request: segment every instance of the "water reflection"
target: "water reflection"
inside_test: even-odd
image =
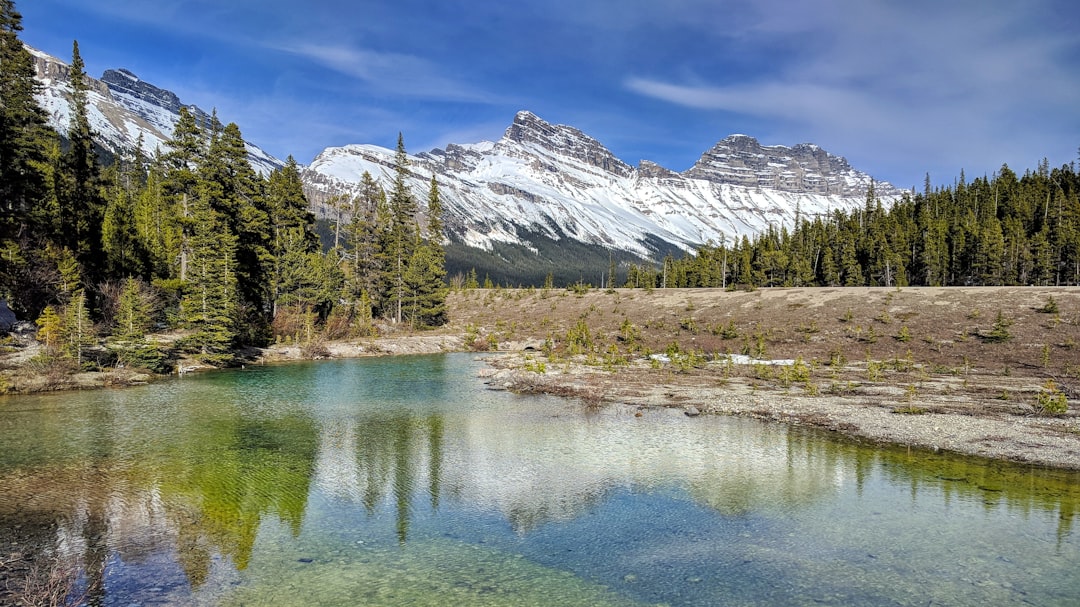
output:
[[[589,533],[623,538],[589,552],[592,559],[631,568],[633,559],[717,559],[717,537],[728,543],[730,558],[762,559],[743,536],[767,533],[763,520],[784,528],[764,543],[778,569],[793,568],[822,546],[791,539],[825,533],[835,553],[863,559],[885,532],[906,539],[927,511],[972,520],[977,511],[1018,521],[1051,520],[1057,554],[1067,559],[1077,554],[1071,527],[1080,505],[1077,475],[894,449],[867,448],[800,430],[731,418],[687,418],[675,411],[651,411],[641,418],[615,408],[587,417],[574,402],[485,391],[474,379],[476,364],[462,356],[393,361],[353,361],[248,370],[126,391],[6,399],[0,417],[6,445],[0,456],[0,557],[9,583],[15,576],[11,563],[59,558],[81,567],[92,604],[118,604],[166,596],[180,603],[202,596],[213,604],[231,587],[255,580],[281,581],[283,563],[319,564],[319,550],[334,550],[332,562],[374,571],[375,561],[416,563],[377,544],[382,534],[413,554],[456,549],[447,538],[468,543],[494,537],[490,521],[503,521],[511,535],[493,541],[507,551],[518,542],[534,542],[534,564],[587,569],[610,585],[628,574],[583,560],[545,560],[554,537],[573,546]],[[590,527],[590,515],[633,517],[616,529]],[[895,505],[896,518],[861,510],[880,501]],[[746,577],[770,578],[761,567]],[[695,528],[711,539],[688,539]],[[361,555],[378,549],[378,560]]]

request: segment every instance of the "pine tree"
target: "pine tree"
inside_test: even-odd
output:
[[[229,364],[233,360],[230,351],[237,338],[240,301],[237,285],[236,252],[238,239],[228,228],[228,222],[201,197],[194,202],[192,209],[194,228],[191,236],[188,279],[185,283],[182,304],[183,319],[186,326],[194,331],[188,343],[206,362],[217,365]]]
[[[77,40],[74,41],[69,76],[72,96],[71,100],[72,114],[68,132],[69,148],[62,158],[63,176],[63,187],[59,190],[60,210],[61,242],[75,253],[92,283],[105,274],[101,253],[101,228],[105,205],[101,193],[103,183],[100,163],[95,151],[88,111],[88,86]]]
[[[405,275],[417,241],[416,202],[406,182],[408,175],[408,159],[405,149],[402,135],[399,133],[395,162],[395,181],[387,204],[385,221],[380,217],[379,225],[383,227],[381,234],[380,251],[382,263],[383,283],[382,291],[386,295],[381,298],[388,305],[383,309],[394,321],[400,323],[403,318],[403,310],[408,296]]]
[[[37,338],[42,344],[47,352],[52,353],[58,348],[63,338],[63,320],[52,305],[48,305],[44,309],[41,314],[35,322],[39,328],[37,334]]]
[[[127,341],[142,340],[151,326],[151,317],[153,309],[152,297],[144,283],[134,278],[126,278],[123,283],[115,320],[115,325],[111,333],[113,337]]]
[[[46,198],[47,182],[46,169],[48,148],[55,143],[55,134],[46,125],[47,116],[34,97],[42,85],[36,80],[32,57],[17,36],[22,29],[21,14],[17,12],[13,0],[0,0],[0,247],[41,226],[32,226],[39,204]]]
[[[238,126],[234,122],[223,127],[212,122],[210,146],[203,162],[199,165],[200,195],[204,201],[217,216],[225,220],[225,228],[236,240],[233,269],[237,292],[234,324],[241,332],[238,336],[242,342],[257,345],[267,344],[271,334],[270,327],[273,308],[273,277],[272,230],[264,182],[250,166],[245,145]]]
[[[317,236],[310,229],[315,222],[305,195],[295,159],[290,156],[285,166],[271,173],[267,188],[267,195],[272,234],[272,241],[269,253],[273,260],[273,270],[270,276],[274,309],[272,314],[276,315],[277,305],[289,297],[283,273],[287,271],[283,264],[287,256],[294,267],[287,270],[294,271],[298,260],[318,250],[319,244]]]
[[[102,251],[105,257],[105,269],[110,276],[144,275],[150,271],[150,256],[144,245],[143,240],[139,237],[135,214],[137,198],[146,179],[141,167],[141,162],[137,158],[122,158],[106,169],[108,186],[106,194],[106,203],[102,224]]]
[[[446,321],[446,306],[445,302],[448,289],[445,283],[446,272],[442,230],[442,208],[436,179],[432,175],[428,201],[428,237],[417,242],[408,264],[405,280],[408,292],[409,304],[408,317],[413,327],[443,325]]]
[[[85,293],[80,289],[73,296],[66,307],[63,316],[64,356],[75,362],[76,368],[80,369],[83,367],[85,351],[96,343],[96,336],[94,326],[90,316]]]
[[[193,211],[198,193],[198,179],[197,167],[202,163],[206,153],[206,138],[190,111],[185,107],[181,107],[178,120],[169,143],[170,151],[161,159],[164,171],[162,186],[163,200],[169,210],[161,213],[162,218],[169,220],[164,232],[175,234],[175,239],[163,234],[160,241],[163,247],[174,246],[175,250],[164,250],[164,258],[172,264],[168,276],[178,278],[181,282],[186,280],[191,253],[191,242],[195,226],[193,218]]]

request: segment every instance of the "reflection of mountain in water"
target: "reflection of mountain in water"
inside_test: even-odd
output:
[[[381,503],[396,507],[399,540],[406,540],[410,503],[424,494],[435,509],[442,498],[467,507],[501,513],[519,533],[548,522],[574,519],[616,489],[643,491],[663,487],[685,488],[694,499],[725,514],[737,515],[756,508],[797,507],[831,493],[844,478],[844,467],[840,458],[819,455],[810,441],[792,441],[786,432],[766,431],[756,422],[692,423],[658,412],[659,419],[639,420],[626,416],[599,416],[586,420],[576,415],[561,417],[525,417],[509,423],[504,415],[473,414],[448,427],[443,415],[415,415],[404,413],[328,422],[321,431],[315,484],[330,499],[352,501],[373,514]]]

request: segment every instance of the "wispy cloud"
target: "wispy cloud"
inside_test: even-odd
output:
[[[814,5],[814,11],[786,3],[766,2],[758,7],[732,44],[749,53],[771,53],[772,69],[732,80],[728,73],[692,73],[691,77],[672,78],[669,73],[653,76],[630,74],[623,84],[635,93],[692,109],[723,111],[774,122],[777,131],[803,134],[820,142],[833,141],[850,153],[895,157],[896,163],[925,161],[929,164],[994,166],[1006,161],[1030,164],[1043,155],[1061,152],[1044,148],[1053,131],[1080,127],[1075,108],[1080,102],[1080,82],[1074,69],[1080,42],[1068,28],[1053,27],[1050,11],[1033,18],[1030,11],[1049,10],[1054,2],[1040,2],[1019,14],[1015,7],[928,5],[835,0]],[[767,49],[788,44],[788,53]]]
[[[423,58],[407,54],[388,52],[378,52],[349,46],[300,43],[280,46],[278,50],[299,56],[350,77],[358,79],[374,90],[387,95],[455,101],[478,102],[491,102],[492,96],[465,83],[444,76],[440,66]]]

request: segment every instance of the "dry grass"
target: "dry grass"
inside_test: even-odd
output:
[[[733,383],[756,389],[774,389],[802,395],[833,394],[880,397],[925,407],[928,399],[933,401],[933,411],[987,415],[1032,414],[1031,404],[1049,377],[1073,400],[1080,390],[1080,288],[998,287],[994,288],[824,288],[761,289],[749,292],[714,289],[593,290],[581,295],[564,290],[508,289],[459,291],[451,294],[448,301],[452,324],[444,331],[472,331],[495,336],[501,350],[515,350],[522,344],[548,340],[554,360],[569,359],[618,374],[618,381],[645,386],[660,383]],[[676,370],[671,364],[659,369],[645,364],[647,354],[674,351],[712,357],[724,354],[747,354],[764,359],[801,359],[810,368],[809,379],[786,376],[783,368],[758,365],[700,365],[693,361]],[[1007,339],[989,338],[1000,318],[1007,320]],[[588,346],[580,347],[582,327],[587,327]],[[1052,297],[1057,312],[1044,311]]]

